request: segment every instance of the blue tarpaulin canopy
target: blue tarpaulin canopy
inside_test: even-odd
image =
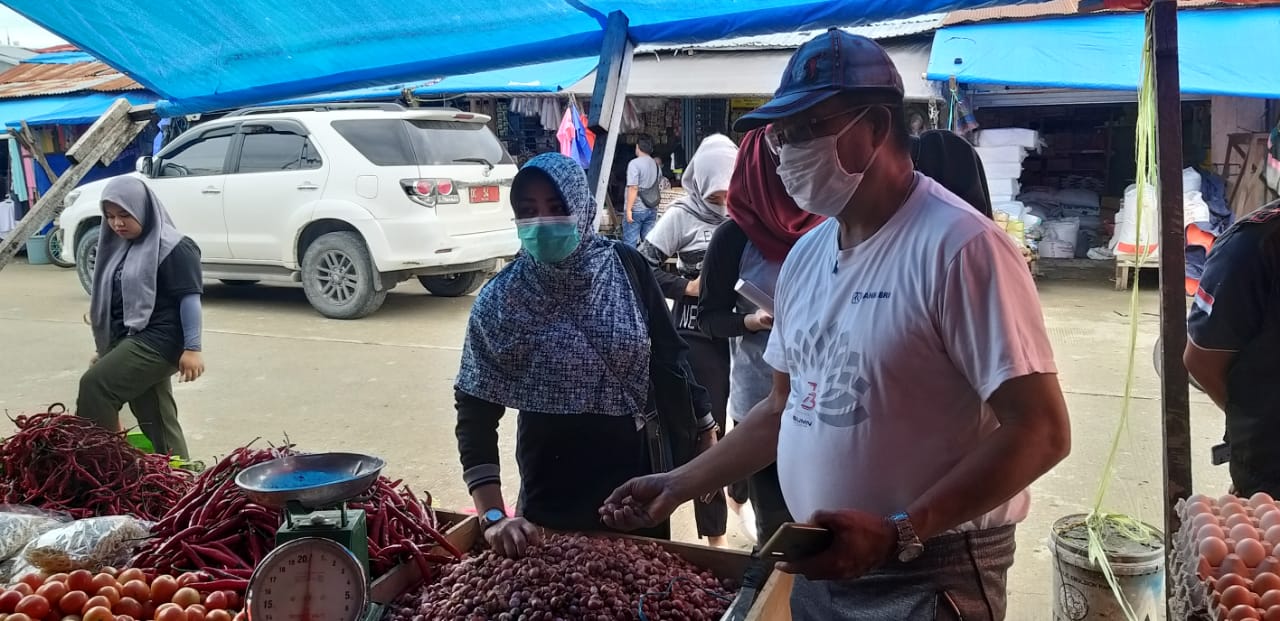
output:
[[[395,99],[408,89],[417,97],[433,97],[469,93],[556,93],[571,87],[593,71],[597,67],[598,57],[563,60],[495,70],[460,76],[452,76],[413,83],[358,89],[292,99],[276,103],[283,104]]]
[[[34,97],[11,99],[0,99],[0,123],[4,126],[13,126],[20,125],[21,121],[44,115],[63,107],[72,104],[81,99],[82,95],[61,95],[57,96]]]
[[[935,33],[928,73],[929,79],[946,80],[953,76],[963,83],[1015,86],[1117,90],[1136,90],[1140,75],[1141,53],[1145,34],[1143,13],[1069,17],[1025,22],[1002,22],[949,27]],[[1280,98],[1280,74],[1268,65],[1271,59],[1280,58],[1280,6],[1231,9],[1179,11],[1179,54],[1181,89],[1183,93]]]
[[[31,126],[52,125],[69,125],[90,124],[97,120],[111,105],[117,99],[124,98],[134,105],[148,104],[156,102],[158,97],[151,93],[143,91],[133,91],[122,93],[92,93],[67,97],[70,101],[42,113],[36,113],[21,119],[13,119],[6,122],[7,127],[19,126],[23,119]]]
[[[599,55],[608,15],[619,10],[629,18],[629,35],[635,43],[658,42],[691,43],[737,36],[855,24],[956,9],[1019,3],[1015,0],[513,0],[443,0],[414,4],[393,0],[283,2],[263,0],[187,0],[165,4],[139,0],[5,0],[5,4],[169,99],[166,114],[215,110],[318,93],[418,81],[444,75],[463,75],[509,66]]]

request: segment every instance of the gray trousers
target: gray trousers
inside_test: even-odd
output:
[[[91,420],[99,426],[114,432],[120,429],[119,411],[127,402],[141,429],[158,452],[189,459],[190,455],[178,418],[177,407],[172,393],[171,378],[177,370],[175,366],[151,348],[132,338],[124,338],[87,370],[80,380],[76,414]]]
[[[792,620],[800,621],[1004,621],[1007,604],[1006,587],[1007,573],[1013,562],[1015,546],[1015,527],[1008,526],[989,530],[942,536],[926,541],[924,555],[915,561],[905,564],[895,562],[857,580],[843,581],[810,581],[798,575],[795,579],[791,599]]]

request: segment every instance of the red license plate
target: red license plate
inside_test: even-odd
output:
[[[470,200],[471,203],[484,203],[499,202],[499,186],[474,186],[469,188]]]

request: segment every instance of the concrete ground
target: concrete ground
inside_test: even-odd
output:
[[[355,322],[325,320],[309,308],[300,289],[210,285],[205,297],[207,375],[196,383],[177,386],[176,392],[190,444],[196,457],[209,460],[251,440],[279,442],[286,436],[305,451],[346,450],[378,454],[389,461],[388,474],[432,493],[438,506],[459,509],[470,505],[460,474],[453,433],[452,388],[471,299],[434,299],[412,281],[395,290],[379,313]],[[1010,579],[1010,620],[1049,618],[1051,569],[1046,541],[1052,523],[1061,516],[1087,510],[1094,501],[1106,456],[1120,419],[1129,336],[1128,293],[1112,291],[1107,265],[1053,269],[1038,283],[1072,417],[1074,447],[1070,458],[1035,485],[1031,518],[1019,530],[1019,552]],[[0,272],[0,410],[13,414],[39,411],[52,402],[74,403],[78,378],[91,355],[91,337],[82,317],[89,305],[73,271],[19,262]],[[1121,441],[1116,474],[1103,507],[1139,516],[1159,526],[1162,467],[1159,385],[1150,360],[1157,329],[1153,271],[1142,278],[1135,381],[1128,429]],[[1229,483],[1225,468],[1209,466],[1209,448],[1222,434],[1221,415],[1203,395],[1193,392],[1192,424],[1197,491],[1222,494]],[[515,493],[512,417],[505,419],[502,433],[508,494]],[[686,508],[676,519],[678,539],[694,540],[692,515]],[[746,548],[746,540],[731,526],[731,541]]]

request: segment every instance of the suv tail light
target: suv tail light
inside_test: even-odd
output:
[[[411,200],[428,207],[434,207],[439,204],[455,204],[461,202],[454,183],[451,179],[439,178],[425,178],[421,179],[405,179],[400,182],[406,194]]]

